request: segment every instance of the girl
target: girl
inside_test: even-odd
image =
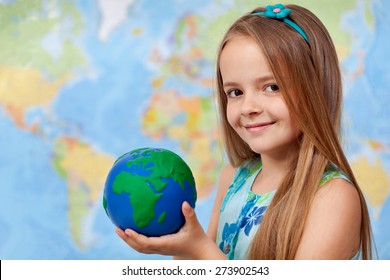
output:
[[[326,29],[317,17],[303,7],[280,4],[257,9],[239,19],[230,27],[222,41],[217,58],[217,95],[224,141],[230,164],[223,170],[207,234],[202,229],[193,210],[187,203],[182,204],[186,223],[178,233],[157,238],[148,238],[128,229],[124,231],[117,229],[118,235],[128,244],[139,252],[173,255],[178,258],[205,259],[340,259],[371,259],[371,228],[366,203],[340,145],[339,137],[340,131],[342,86],[338,61],[332,41]]]

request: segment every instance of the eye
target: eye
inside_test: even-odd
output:
[[[227,96],[230,97],[236,97],[241,95],[244,93],[240,90],[236,89],[232,89],[227,91]]]
[[[268,85],[265,89],[266,92],[278,92],[279,90],[279,89],[278,85],[274,84],[270,84],[272,85]]]

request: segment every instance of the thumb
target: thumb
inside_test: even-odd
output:
[[[194,224],[198,224],[198,222],[195,211],[194,210],[186,200],[182,205],[182,211],[185,218],[186,224],[193,226]]]

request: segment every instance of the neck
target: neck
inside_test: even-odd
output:
[[[261,154],[262,165],[262,169],[255,181],[254,188],[256,189],[252,191],[254,191],[261,194],[278,188],[284,179],[291,168],[291,164],[293,163],[295,155],[295,150],[293,147],[290,151],[280,156],[265,154]]]
[[[272,158],[270,158],[266,156],[262,156],[262,163],[261,178],[264,179],[268,179],[268,180],[279,184],[286,175],[288,171],[290,168],[290,161],[285,159],[283,160],[276,160]]]

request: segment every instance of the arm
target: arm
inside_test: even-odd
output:
[[[215,243],[217,233],[217,229],[219,220],[220,209],[225,195],[226,195],[228,188],[233,180],[236,171],[237,170],[230,165],[227,165],[222,171],[220,176],[218,188],[215,200],[210,219],[207,232],[207,234]]]
[[[175,259],[226,259],[225,255],[219,249],[212,237],[204,232],[202,227],[199,223],[194,210],[190,206],[187,202],[183,202],[182,211],[185,218],[185,223],[178,233],[167,235],[160,237],[149,237],[139,234],[132,230],[128,229],[124,231],[117,227],[116,233],[132,248],[139,252],[147,254],[158,254],[174,256]],[[222,196],[221,198],[217,198],[214,207],[211,220],[215,221],[210,223],[212,226],[215,237],[218,221],[219,213],[219,206],[221,205],[224,194],[217,194],[217,197]],[[222,178],[224,173],[223,171],[221,176]],[[222,192],[218,190],[218,193]]]
[[[361,213],[360,199],[356,189],[352,184],[342,179],[333,179],[319,189],[314,198],[304,227],[302,236],[295,258],[298,259],[351,259],[355,254],[359,248],[360,244]]]

